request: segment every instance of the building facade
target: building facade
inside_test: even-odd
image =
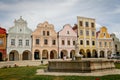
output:
[[[72,58],[75,54],[75,43],[77,39],[77,34],[72,28],[69,24],[67,24],[63,26],[63,29],[58,32],[58,46],[59,58],[63,58],[63,56],[67,56],[68,58]]]
[[[115,34],[111,34],[111,38],[113,39],[113,43],[115,50],[114,54],[120,54],[120,42],[118,38],[117,38]]]
[[[58,49],[57,34],[55,30],[54,31],[54,27],[51,23],[50,25],[46,20],[46,22],[38,24],[37,29],[35,29],[35,30],[32,34],[32,41],[33,39],[32,48],[33,60],[37,60],[42,59],[40,60],[45,59],[57,59],[58,57]]]
[[[27,27],[27,23],[26,21],[21,18],[23,17],[18,18],[20,19],[14,21],[14,26],[10,28],[9,28],[8,32],[7,41],[7,53],[9,61],[25,60],[30,60],[32,59],[31,46],[32,39],[31,36],[32,31]]]
[[[111,38],[109,33],[108,32],[106,27],[102,27],[101,26],[100,31],[97,32],[97,38],[96,42],[97,40],[97,45],[98,57],[103,58],[107,58],[109,56],[113,53],[114,53],[113,39]]]
[[[1,27],[0,28],[0,61],[2,61],[6,59],[6,29],[5,29]]]
[[[78,27],[78,41],[80,50],[79,53],[83,55],[83,57],[89,58],[94,57],[98,57],[96,47],[96,32],[95,19],[83,17],[79,17],[78,15],[77,20],[78,25],[77,23]]]

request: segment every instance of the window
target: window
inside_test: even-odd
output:
[[[80,30],[80,35],[83,35],[83,30]]]
[[[113,40],[114,42],[114,37]]]
[[[29,40],[26,40],[26,46],[29,46]]]
[[[92,45],[95,45],[95,41],[92,41]]]
[[[19,46],[22,46],[22,39],[19,39]]]
[[[89,45],[89,41],[87,39],[86,44]]]
[[[75,45],[75,41],[73,41],[73,45]]]
[[[107,46],[107,42],[105,42],[104,45]]]
[[[91,27],[94,28],[95,27],[94,24],[95,23],[91,23]]]
[[[48,40],[46,39],[44,39],[44,44],[47,45],[48,44]]]
[[[83,22],[81,21],[79,21],[79,25],[82,26],[83,26]]]
[[[39,39],[36,39],[36,43],[38,46],[39,42]]]
[[[70,45],[70,40],[69,41],[68,39],[67,44]]]
[[[100,41],[99,44],[100,48],[102,45],[102,43]]]
[[[92,32],[92,36],[95,36],[95,34],[93,30]]]
[[[22,30],[23,29],[20,29],[20,33]]]
[[[63,39],[62,41],[62,45],[66,44],[65,43]]]
[[[109,42],[109,46],[112,46],[111,43],[112,42]]]
[[[47,36],[51,35],[50,34],[48,30],[47,32]]]
[[[85,26],[88,27],[89,25],[89,23],[87,22],[85,22]]]
[[[105,37],[105,32],[104,35]]]
[[[0,38],[0,46],[3,45],[3,40],[4,39]]]
[[[83,45],[83,40],[80,40],[80,44]]]
[[[56,45],[56,40],[52,40],[52,45]]]
[[[45,36],[45,31],[43,31],[43,36]]]
[[[11,39],[11,45],[15,45],[15,39]]]
[[[86,31],[86,36],[89,36],[89,31]]]
[[[67,34],[69,34],[69,31],[67,31]]]

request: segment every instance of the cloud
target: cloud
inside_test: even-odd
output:
[[[100,26],[106,26],[110,32],[117,31],[113,26],[115,25],[117,29],[118,28],[120,24],[119,23],[120,21],[119,16],[120,18],[119,12],[120,14],[120,5],[119,7],[120,1],[118,0],[115,1],[111,0],[88,0],[90,1],[86,0],[0,0],[0,22],[1,26],[2,26],[8,29],[10,27],[14,25],[14,19],[19,19],[20,16],[23,16],[23,20],[24,18],[28,23],[28,27],[32,29],[32,30],[36,29],[37,24],[41,23],[45,21],[47,21],[55,26],[55,30],[58,31],[62,29],[65,24],[70,24],[73,26],[76,22],[77,24],[77,16],[80,16],[94,18],[96,19],[96,27],[98,30]]]

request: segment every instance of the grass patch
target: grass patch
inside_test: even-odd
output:
[[[101,80],[120,80],[120,75],[113,75],[101,76],[97,77],[93,75],[94,76],[49,76],[35,75],[36,74],[36,70],[39,69],[43,68],[41,69],[43,69],[47,67],[46,65],[42,65],[38,67],[32,66],[20,67],[12,68],[8,68],[0,69],[0,80],[98,80],[96,79]],[[120,64],[116,63],[115,65],[117,69],[120,69]]]

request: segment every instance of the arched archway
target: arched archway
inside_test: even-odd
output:
[[[22,60],[32,60],[32,55],[30,51],[26,50],[25,50],[22,55]]]
[[[0,61],[4,60],[2,58],[2,53],[0,51]]]
[[[92,52],[93,59],[94,58],[98,58],[98,55],[96,50],[94,49]]]
[[[71,50],[70,53],[70,58],[73,58],[75,55],[75,50]]]
[[[14,50],[12,50],[9,54],[9,60],[12,61],[18,61],[19,59],[19,55],[18,51]]]
[[[67,58],[68,54],[67,50],[62,50],[60,54],[61,58],[63,58],[64,54]]]
[[[91,58],[91,53],[89,49],[86,50],[87,58]]]
[[[47,50],[43,50],[42,53],[42,59],[48,59],[48,51]]]
[[[85,51],[82,49],[81,48],[79,54],[83,56],[84,59],[85,57]]]
[[[105,57],[104,52],[105,51],[100,51],[100,58],[104,58]]]
[[[52,50],[50,53],[50,59],[57,59],[57,51],[56,50]]]
[[[112,52],[113,51],[108,50],[110,51],[107,51],[107,57],[110,56],[111,56]]]
[[[35,50],[34,53],[34,58],[35,60],[40,59],[40,51],[39,50]]]

